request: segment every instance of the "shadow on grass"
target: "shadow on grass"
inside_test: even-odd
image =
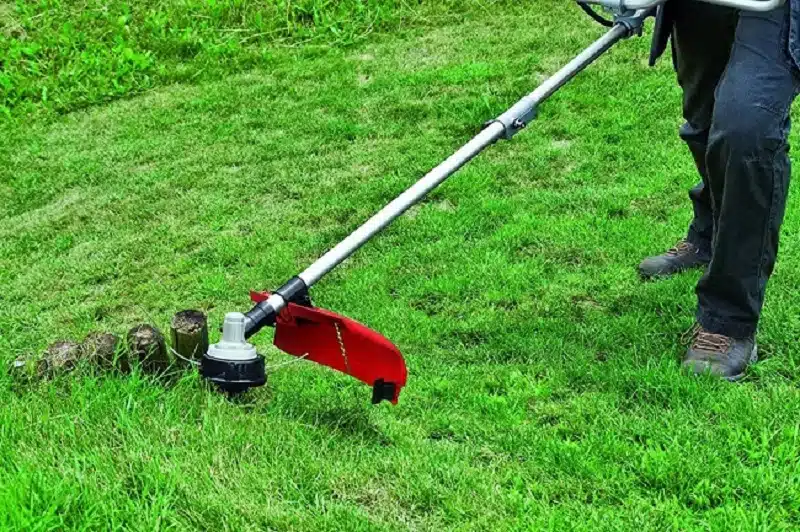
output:
[[[393,445],[393,441],[375,424],[367,410],[363,408],[337,407],[308,413],[308,417],[313,417],[313,427],[325,430],[340,436],[355,438],[363,442],[385,447]]]

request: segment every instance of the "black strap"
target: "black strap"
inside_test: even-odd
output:
[[[614,26],[614,22],[603,17],[596,12],[590,5],[583,1],[579,0],[577,3],[582,10],[594,20],[603,26],[609,28]]]

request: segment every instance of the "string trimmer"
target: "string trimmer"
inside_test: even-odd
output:
[[[502,139],[511,139],[535,118],[538,106],[621,40],[642,33],[644,20],[662,10],[666,0],[582,0],[577,3],[595,20],[608,27],[608,31],[555,74],[497,118],[486,123],[479,134],[400,195],[305,270],[271,293],[251,292],[251,298],[255,305],[246,313],[230,313],[225,316],[221,341],[211,346],[201,362],[201,374],[228,393],[238,393],[266,382],[264,358],[246,340],[265,327],[275,327],[274,345],[282,351],[341,371],[373,387],[373,402],[389,401],[395,404],[407,380],[406,364],[399,350],[382,335],[348,318],[312,305],[309,289],[393,221],[489,146]],[[766,11],[779,7],[785,0],[696,0],[747,10]],[[594,10],[590,4],[602,6],[605,16]]]

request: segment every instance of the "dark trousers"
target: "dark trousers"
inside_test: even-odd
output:
[[[768,13],[745,13],[692,0],[670,0],[676,3],[672,39],[675,64],[683,95],[684,124],[679,133],[690,149],[702,179],[689,193],[695,214],[688,232],[688,241],[711,253],[712,261],[697,286],[697,321],[708,331],[738,338],[750,337],[756,333],[768,279],[772,273],[778,252],[779,234],[784,215],[790,177],[787,137],[790,129],[789,110],[800,89],[800,74],[789,55],[789,5]]]

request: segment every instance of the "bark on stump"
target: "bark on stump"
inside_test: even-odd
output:
[[[86,337],[81,345],[81,357],[100,369],[109,370],[116,368],[124,372],[129,371],[130,367],[128,359],[126,355],[121,348],[121,340],[118,336],[111,333],[92,333]]]
[[[75,369],[81,357],[81,348],[78,343],[70,341],[59,341],[50,345],[46,350],[42,359],[42,374],[48,376],[54,376],[58,374],[70,372]]]
[[[167,351],[165,340],[163,334],[156,328],[150,325],[143,324],[132,328],[127,335],[127,343],[129,352],[132,359],[138,359],[144,372],[150,373],[161,374],[170,368],[171,361]]]
[[[185,310],[176,314],[171,321],[171,333],[172,347],[179,356],[178,364],[185,364],[191,361],[198,360],[207,352],[209,345],[209,339],[207,323],[207,319],[204,313],[194,310]]]

